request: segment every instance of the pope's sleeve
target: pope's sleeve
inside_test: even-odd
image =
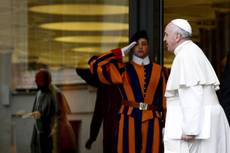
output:
[[[92,59],[89,60],[90,70],[92,74],[95,74],[100,81],[101,82],[107,84],[113,84],[122,83],[122,79],[121,74],[122,73],[121,69],[123,62],[123,58],[121,49],[116,49],[109,51],[96,58]]]
[[[205,110],[203,108],[202,100],[203,102],[203,87],[200,85],[195,85],[197,86],[187,87],[182,87],[178,89],[179,93],[180,102],[183,115],[183,122],[182,127],[184,136],[185,135],[197,135],[200,133],[201,129],[201,119],[204,112],[201,110]]]

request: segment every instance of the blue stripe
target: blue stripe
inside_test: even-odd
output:
[[[149,65],[144,66],[145,72],[145,76],[146,90],[149,83],[151,77],[152,67],[154,65],[151,64],[147,64]]]
[[[130,78],[130,82],[133,93],[134,97],[135,95],[135,99],[138,103],[139,102],[143,101],[143,97],[140,84],[139,81],[139,79],[135,69],[133,65],[129,63],[127,65],[127,71],[130,77],[128,78]]]
[[[108,65],[103,65],[102,67],[102,71],[103,75],[108,82],[112,83],[112,81],[110,75],[107,71],[106,66]]]
[[[141,153],[142,143],[142,133],[141,129],[142,125],[142,113],[139,109],[135,108],[134,107],[132,114],[132,115],[134,118],[135,134],[135,147],[136,153]]]
[[[116,67],[120,74],[123,74],[121,73],[125,72],[125,67],[119,67],[118,62],[114,59],[110,61],[112,62],[110,63],[113,63],[115,67]]]
[[[153,120],[149,120],[149,123],[147,137],[147,142],[146,153],[152,153],[152,146],[154,133],[153,130],[154,121]]]
[[[135,69],[132,64],[128,63],[126,69],[130,77],[130,82],[134,97],[137,102],[140,102],[144,100],[143,97],[140,84],[139,81],[139,79]],[[141,152],[142,144],[142,139],[141,130],[142,122],[141,124],[142,118],[142,111],[136,108],[134,108],[132,112],[132,116],[134,117],[135,135],[135,147],[136,153],[140,153]]]

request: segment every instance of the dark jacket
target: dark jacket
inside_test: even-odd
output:
[[[230,51],[229,53],[228,51],[227,60],[224,71],[223,75],[223,79],[221,83],[220,90],[220,102],[222,106],[223,107],[227,117],[229,124],[230,122]]]
[[[97,88],[97,94],[94,111],[90,127],[90,136],[87,142],[86,147],[90,148],[91,144],[95,141],[98,135],[102,123],[103,121],[103,152],[106,153],[114,153],[115,151],[116,130],[118,125],[118,113],[121,103],[121,97],[119,92],[118,87],[111,85],[107,85],[100,83],[97,77],[93,76],[90,71],[89,69],[80,69],[76,69],[77,74],[89,84]]]

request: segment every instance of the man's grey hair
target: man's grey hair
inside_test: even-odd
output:
[[[192,38],[192,34],[190,34],[190,33],[175,25],[174,33],[175,32],[176,32],[180,34],[182,38],[183,39],[190,40]]]

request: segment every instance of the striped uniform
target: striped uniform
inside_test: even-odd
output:
[[[147,65],[139,65],[133,62],[123,63],[122,60],[122,54],[120,49],[115,49],[101,55],[97,58],[93,58],[89,61],[90,67],[91,72],[103,83],[108,84],[117,84],[124,100],[128,101],[128,105],[123,103],[119,112],[119,126],[117,134],[117,153],[159,153],[161,145],[161,126],[160,121],[164,113],[165,107],[165,100],[164,96],[165,88],[165,79],[164,74],[161,67],[157,64],[151,63]],[[137,107],[133,107],[133,103],[140,103],[141,101],[150,105],[154,105],[158,110],[141,110]]]

